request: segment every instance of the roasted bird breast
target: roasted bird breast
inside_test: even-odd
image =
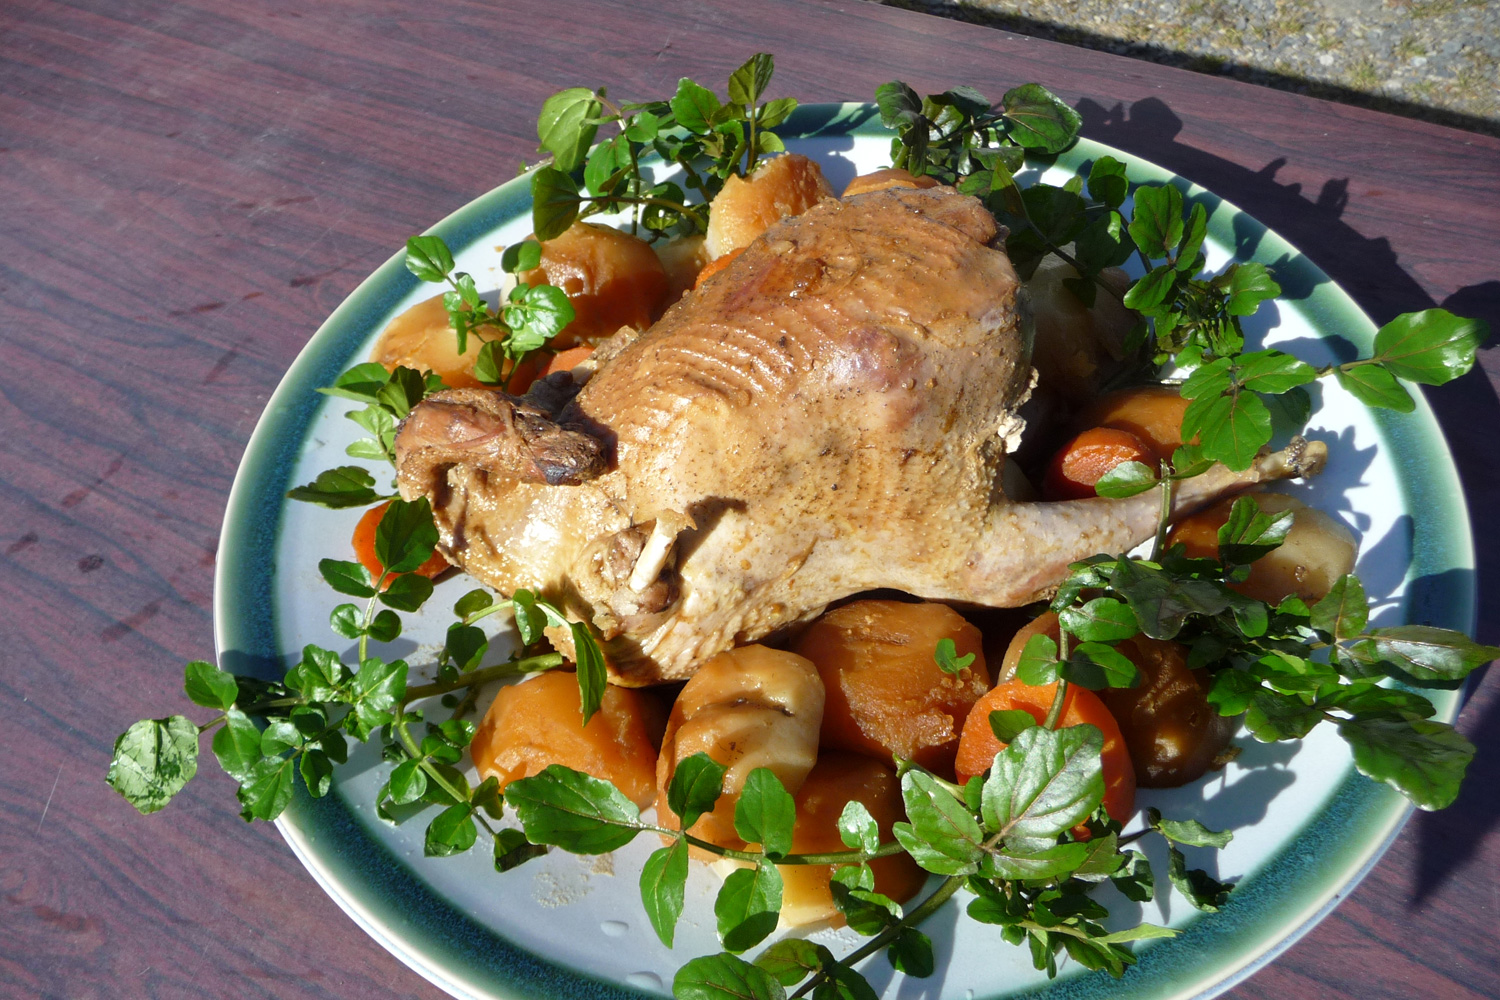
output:
[[[1017,412],[1034,384],[1028,314],[992,217],[979,201],[946,188],[892,189],[822,204],[772,227],[732,264],[632,341],[626,332],[600,348],[598,369],[580,388],[568,374],[550,376],[521,398],[474,388],[439,392],[415,408],[395,439],[401,494],[431,500],[445,553],[470,574],[507,595],[525,587],[596,627],[616,683],[639,685],[684,678],[714,654],[818,615],[830,602],[870,588],[894,588],[928,599],[1011,607],[1029,602],[1057,583],[1071,562],[1100,551],[1124,551],[1153,534],[1159,501],[1155,491],[1125,500],[1093,499],[1060,503],[1013,503],[998,485],[1002,463],[1025,427]],[[1176,503],[1182,508],[1290,469],[1281,454],[1236,475],[1220,467],[1181,485]],[[568,653],[567,634],[553,638]]]

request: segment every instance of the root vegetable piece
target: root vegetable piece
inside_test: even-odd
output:
[[[1219,714],[1206,700],[1210,682],[1208,671],[1187,669],[1185,648],[1179,643],[1151,639],[1143,635],[1120,642],[1116,648],[1137,666],[1141,678],[1138,687],[1105,689],[1098,694],[1115,719],[1125,740],[1140,787],[1175,787],[1194,781],[1216,765],[1222,766],[1222,756],[1233,733],[1233,722]]]
[[[667,792],[674,770],[681,761],[701,751],[728,768],[715,809],[701,818],[689,832],[722,847],[740,848],[745,845],[734,829],[734,809],[748,774],[757,767],[769,768],[787,790],[795,796],[817,759],[819,730],[824,708],[824,688],[812,662],[794,653],[754,645],[730,649],[708,660],[682,689],[671,711],[656,768],[658,822],[670,829],[679,829],[679,819],[669,806]]]
[[[379,524],[390,505],[388,501],[367,510],[357,523],[351,539],[351,544],[357,559],[369,572],[377,581],[385,569],[376,552],[375,541]],[[431,557],[413,571],[419,575],[433,579],[450,568],[450,564],[440,551],[435,551]],[[388,588],[394,577],[385,584]]]
[[[893,756],[910,759],[940,775],[951,776],[960,727],[974,704],[990,687],[980,632],[945,604],[867,600],[848,604],[824,615],[810,626],[795,646],[795,651],[816,663],[828,695],[821,729],[821,746],[863,753],[889,761]],[[953,676],[942,671],[933,658],[937,643],[942,638],[953,639],[959,658],[972,653],[976,659],[963,671]]]
[[[825,749],[796,795],[797,818],[791,852],[805,855],[847,851],[836,826],[848,801],[861,801],[878,824],[882,841],[892,840],[891,826],[905,817],[899,781],[890,766],[864,755]],[[795,926],[826,922],[842,924],[844,919],[834,906],[829,886],[834,866],[784,865],[779,867],[783,880],[782,925]],[[900,902],[913,897],[928,878],[906,853],[871,861],[876,891]]]
[[[845,188],[842,197],[847,198],[857,195],[894,187],[913,188],[929,188],[938,185],[936,179],[928,176],[916,177],[903,168],[890,167],[854,177]]]
[[[1023,649],[1032,636],[1043,633],[1056,641],[1060,633],[1056,614],[1048,611],[1018,631],[1007,649],[1000,672],[1003,681],[976,703],[964,723],[955,765],[956,778],[961,784],[991,768],[995,755],[1006,745],[995,736],[988,717],[991,712],[1014,709],[1026,710],[1040,725],[1045,719],[1054,698],[1056,683],[1032,687],[1014,676]],[[1120,727],[1097,695],[1075,684],[1069,685],[1058,727],[1089,723],[1099,728],[1105,737],[1102,758],[1106,788],[1103,804],[1111,817],[1124,823],[1134,812],[1135,772]]]
[[[835,196],[817,163],[799,154],[787,153],[765,161],[747,178],[731,175],[711,204],[706,238],[710,258],[717,258],[733,249],[746,247],[780,219],[800,214],[820,201]]]
[[[706,264],[699,273],[693,285],[695,290],[712,277],[725,269],[744,252],[744,248],[735,248]]]
[[[512,781],[537,774],[550,764],[560,764],[611,782],[640,807],[648,807],[654,798],[654,771],[664,712],[654,694],[612,686],[606,687],[599,711],[583,726],[577,677],[572,672],[550,671],[530,680],[501,688],[471,742],[471,755],[481,778],[497,776],[502,790]]]
[[[1264,512],[1293,511],[1293,524],[1281,546],[1252,564],[1249,579],[1231,586],[1243,594],[1273,605],[1293,594],[1312,604],[1326,595],[1338,579],[1353,570],[1359,547],[1348,527],[1333,517],[1281,493],[1248,493]],[[1167,537],[1168,544],[1183,543],[1191,557],[1216,557],[1218,553],[1217,532],[1228,519],[1235,498],[1227,498],[1175,525]]]
[[[456,337],[440,295],[419,303],[396,317],[381,334],[369,358],[391,370],[400,366],[437,373],[449,388],[479,388],[483,385],[473,376],[472,367],[484,343],[494,337],[484,329],[470,331],[465,351],[461,356],[457,350]]]
[[[1109,427],[1127,431],[1150,446],[1159,460],[1170,460],[1174,451],[1183,444],[1181,433],[1182,419],[1189,401],[1183,398],[1175,387],[1163,385],[1143,385],[1107,394],[1083,410],[1074,422],[1077,428]]]
[[[1136,314],[1123,306],[1119,298],[1130,285],[1130,279],[1117,268],[1107,269],[1098,277],[1116,292],[1097,289],[1093,307],[1086,306],[1064,283],[1078,276],[1073,267],[1054,255],[1047,256],[1026,283],[1034,311],[1035,339],[1032,360],[1038,374],[1037,391],[1059,397],[1075,407],[1094,398],[1103,384],[1123,366],[1125,337],[1136,321]]]
[[[518,275],[519,280],[532,285],[550,284],[568,293],[576,317],[550,344],[558,350],[609,336],[625,325],[645,330],[663,313],[668,301],[671,283],[660,259],[648,243],[627,233],[601,225],[577,222],[560,236],[543,244],[538,268]]]
[[[1050,501],[1082,499],[1097,495],[1095,487],[1099,480],[1116,467],[1127,462],[1140,462],[1155,470],[1155,451],[1130,431],[1107,427],[1094,427],[1079,434],[1062,446],[1049,464],[1042,485],[1043,498]]]
[[[695,286],[701,271],[710,261],[704,235],[694,234],[651,245],[663,265],[669,284],[668,304],[674,303]]]

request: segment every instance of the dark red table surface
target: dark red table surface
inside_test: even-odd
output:
[[[1042,81],[1083,112],[1087,135],[1150,158],[1245,207],[1316,260],[1378,321],[1436,304],[1500,325],[1500,140],[851,0],[743,0],[731,4],[412,0],[75,0],[12,0],[0,8],[0,702],[0,995],[7,997],[438,997],[439,992],[368,939],[302,870],[273,827],[240,821],[230,785],[212,765],[165,813],[143,819],[102,782],[113,738],[135,719],[180,710],[181,663],[212,651],[211,579],[224,502],[247,439],[274,385],[313,331],[351,289],[410,236],[509,176],[534,150],[534,117],[543,98],[563,86],[605,84],[622,99],[666,95],[682,74],[717,83],[753,50],[777,54],[776,92],[811,100],[869,99],[876,84],[898,77],[925,91],[967,82],[994,96],[1021,82]],[[1231,992],[1232,997],[1500,997],[1500,694],[1494,673],[1478,680],[1458,725],[1480,748],[1463,796],[1448,812],[1417,815],[1368,878],[1298,944]],[[1500,642],[1500,537],[1491,520],[1500,483],[1500,350],[1482,354],[1485,372],[1429,394],[1448,437],[1476,523],[1481,640]]]

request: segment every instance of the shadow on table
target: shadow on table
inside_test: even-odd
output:
[[[1237,204],[1301,249],[1381,324],[1402,313],[1440,306],[1458,315],[1479,318],[1500,330],[1500,279],[1467,286],[1438,303],[1399,264],[1398,250],[1386,238],[1368,238],[1342,219],[1348,200],[1348,178],[1328,178],[1317,193],[1304,192],[1300,184],[1279,182],[1275,176],[1289,161],[1278,157],[1256,171],[1177,141],[1183,123],[1164,101],[1152,98],[1108,108],[1085,99],[1079,106],[1087,136],[1151,160]],[[1461,726],[1478,748],[1461,796],[1453,806],[1440,813],[1420,813],[1413,821],[1420,860],[1413,907],[1452,877],[1479,849],[1486,835],[1500,825],[1500,797],[1493,793],[1500,780],[1500,699],[1492,682],[1471,707]],[[1482,518],[1500,487],[1492,427],[1500,426],[1500,400],[1492,383],[1480,372],[1425,394],[1443,427],[1463,482],[1469,510]],[[1500,580],[1500,534],[1481,525],[1476,542],[1477,567],[1482,581]],[[1493,644],[1500,640],[1500,586],[1491,585],[1479,594],[1479,640]],[[1471,690],[1478,690],[1482,676],[1471,681]]]

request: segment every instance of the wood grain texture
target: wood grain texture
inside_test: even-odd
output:
[[[223,504],[245,442],[276,381],[322,318],[408,237],[510,175],[533,152],[535,109],[556,88],[598,82],[625,99],[666,94],[681,74],[718,81],[753,50],[778,54],[777,92],[814,100],[868,99],[876,84],[899,76],[923,91],[966,81],[993,95],[1029,79],[1043,82],[1083,110],[1087,134],[1157,161],[1250,210],[1316,260],[1379,320],[1437,303],[1500,326],[1500,141],[853,0],[748,0],[718,4],[435,0],[179,0],[16,0],[0,8],[0,590],[0,704],[0,994],[9,997],[440,997],[357,929],[305,874],[272,828],[240,822],[228,780],[210,772],[158,817],[140,818],[101,782],[114,736],[134,719],[178,710],[181,664],[212,649],[211,578]],[[1301,942],[1229,993],[1234,997],[1467,998],[1500,996],[1494,928],[1500,903],[1500,678],[1481,679],[1459,725],[1481,748],[1463,798],[1446,813],[1417,816],[1372,874]],[[1484,352],[1485,374],[1432,393],[1477,516],[1482,640],[1500,642],[1500,534],[1487,519],[1500,486],[1500,356]]]

